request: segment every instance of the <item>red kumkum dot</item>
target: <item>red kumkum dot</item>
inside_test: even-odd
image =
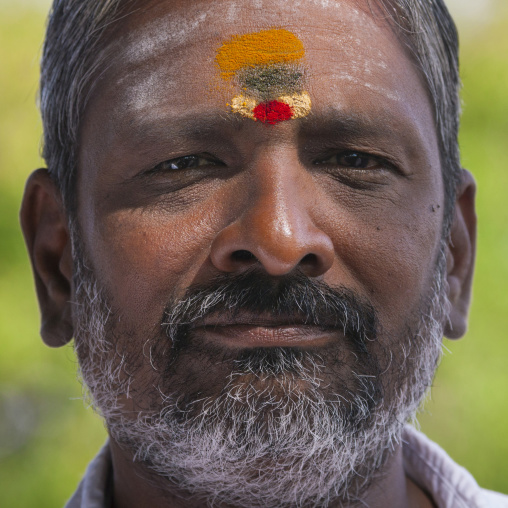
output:
[[[254,109],[253,112],[254,117],[264,123],[274,125],[279,122],[291,119],[293,115],[292,108],[287,104],[280,101],[274,100],[272,101],[258,104]]]

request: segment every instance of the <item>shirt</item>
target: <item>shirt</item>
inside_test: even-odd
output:
[[[402,438],[404,465],[406,473],[414,482],[431,495],[438,508],[508,508],[508,496],[480,488],[470,473],[452,460],[440,446],[430,440],[423,434],[407,424],[404,430]],[[109,447],[106,443],[94,460],[90,463],[82,480],[77,490],[64,508],[110,508],[111,504],[112,484],[112,465]]]

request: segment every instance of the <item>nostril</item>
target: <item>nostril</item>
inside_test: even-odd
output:
[[[317,265],[319,262],[317,255],[311,253],[306,255],[301,259],[300,264],[307,265]]]
[[[252,261],[256,261],[256,258],[250,251],[246,250],[237,250],[232,253],[232,259],[235,261],[239,262]]]
[[[299,268],[307,275],[311,277],[315,277],[319,275],[323,272],[324,266],[322,257],[313,253],[309,253],[302,258],[299,264]]]

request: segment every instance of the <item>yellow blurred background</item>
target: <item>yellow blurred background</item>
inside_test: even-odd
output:
[[[71,346],[52,351],[42,344],[38,335],[38,311],[29,264],[18,225],[18,210],[24,183],[31,170],[44,164],[39,156],[41,125],[35,103],[40,52],[49,0],[0,0],[0,505],[10,508],[54,508],[62,505],[76,487],[88,463],[106,438],[102,423],[81,401],[81,388],[76,378],[76,363]],[[461,143],[464,165],[473,171],[478,182],[479,245],[474,296],[469,332],[462,341],[444,343],[448,349],[435,381],[433,395],[420,419],[422,429],[445,448],[452,457],[472,472],[482,486],[508,493],[508,166],[505,152],[508,142],[508,4],[505,0],[447,0],[461,32],[461,57],[464,110]]]

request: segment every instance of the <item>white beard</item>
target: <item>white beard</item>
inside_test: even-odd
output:
[[[411,365],[406,378],[384,403],[372,409],[367,399],[368,387],[347,401],[339,395],[324,394],[320,378],[324,365],[307,358],[291,374],[272,377],[264,386],[258,379],[251,383],[238,382],[238,375],[233,373],[221,394],[189,403],[182,410],[180,397],[176,394],[162,395],[163,403],[152,413],[141,411],[135,419],[126,416],[121,399],[128,395],[132,378],[125,375],[123,357],[119,356],[107,335],[108,304],[91,272],[78,263],[76,302],[76,345],[82,376],[95,408],[105,419],[111,436],[161,480],[156,483],[191,497],[196,503],[268,508],[341,505],[353,506],[361,501],[366,488],[373,482],[399,443],[403,427],[408,420],[413,419],[432,381],[441,352],[442,318],[446,308],[441,281],[442,270],[438,270],[432,299],[416,330],[404,343],[405,359]],[[353,411],[355,424],[351,426],[344,415]],[[305,381],[305,391],[296,386],[299,381]]]

